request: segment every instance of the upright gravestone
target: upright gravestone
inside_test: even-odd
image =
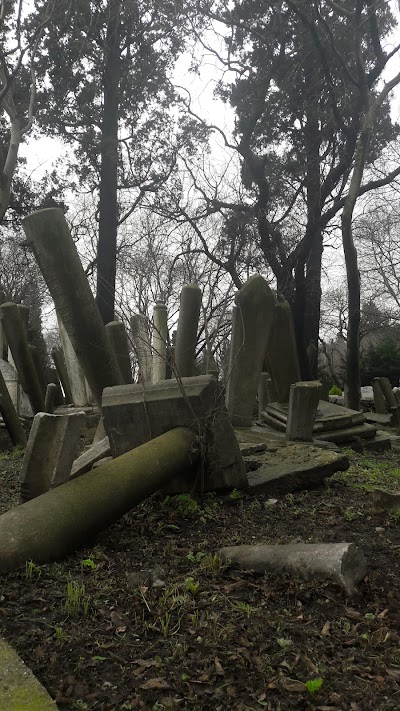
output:
[[[28,242],[31,246],[56,307],[57,313],[60,317],[84,372],[96,402],[100,405],[102,392],[104,387],[122,383],[122,377],[114,355],[109,349],[102,320],[62,210],[57,208],[49,208],[34,213],[23,219],[23,226]]]
[[[112,321],[105,325],[106,334],[110,349],[113,351],[118,362],[121,373],[123,378],[124,384],[128,384],[132,383],[132,375],[128,339],[123,321]]]
[[[290,440],[311,441],[318,407],[321,385],[321,381],[303,381],[301,382],[293,383],[290,387],[288,414],[286,429],[286,438]]]
[[[283,403],[288,403],[291,384],[301,381],[301,374],[298,359],[296,342],[293,321],[290,307],[288,303],[282,296],[278,296],[273,314],[273,318],[266,349],[266,356],[268,365],[268,369],[274,385],[277,395],[278,402]]]
[[[48,383],[46,390],[44,409],[45,413],[53,414],[56,399],[57,395],[57,385],[53,383]]]
[[[167,314],[167,308],[164,302],[157,302],[154,307],[153,314],[153,384],[166,379],[167,344],[168,337]]]
[[[132,334],[136,351],[139,367],[139,381],[142,383],[151,383],[152,379],[152,356],[149,338],[147,318],[141,314],[134,314],[130,319]]]
[[[2,323],[20,381],[24,390],[28,396],[33,412],[43,411],[44,403],[44,397],[37,373],[36,369],[26,336],[26,328],[22,317],[17,305],[13,303],[5,303],[0,306],[0,319]]]
[[[254,404],[256,399],[259,380],[263,364],[267,342],[272,322],[275,305],[275,298],[266,281],[259,275],[253,275],[237,293],[235,297],[236,306],[233,311],[232,336],[229,362],[226,404],[233,425],[237,427],[251,427]]]
[[[177,329],[174,355],[177,374],[181,377],[189,377],[194,375],[195,350],[196,348],[198,327],[202,297],[201,289],[195,284],[188,284],[183,287],[181,292],[179,316]]]
[[[63,415],[54,415],[40,412],[34,418],[23,460],[20,477],[21,487],[21,501],[26,502],[67,481],[69,477],[78,446],[80,435],[85,422],[85,416],[83,412]]]

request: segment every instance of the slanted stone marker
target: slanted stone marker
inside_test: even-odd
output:
[[[199,456],[194,431],[182,428],[177,428],[95,469],[13,509],[0,516],[0,571],[14,570],[30,560],[41,563],[59,559],[79,546],[88,542],[94,535],[114,522],[147,497],[164,487],[172,477],[191,470],[195,466]]]
[[[319,396],[321,385],[320,381],[301,381],[290,386],[290,391],[288,413],[286,428],[286,436],[288,440],[296,440],[311,441],[313,436],[313,430],[318,408]]]
[[[262,574],[268,572],[283,573],[289,573],[293,576],[312,580],[316,578],[331,580],[343,587],[347,595],[353,595],[356,591],[356,585],[367,575],[367,568],[364,554],[354,543],[344,543],[269,545],[244,545],[224,547],[219,551],[222,561],[239,565],[243,569]]]
[[[45,396],[47,385],[45,370],[45,366],[43,362],[38,348],[34,344],[29,344],[29,347],[36,370],[37,375],[41,388],[43,397],[45,398]]]
[[[134,314],[130,319],[132,334],[136,351],[139,367],[139,378],[140,382],[145,383],[152,381],[152,357],[147,322],[147,318],[141,314]]]
[[[21,315],[21,311],[15,303],[5,303],[0,306],[0,319],[5,332],[12,355],[23,389],[26,393],[34,413],[44,410],[44,397],[36,369],[26,336],[26,329]]]
[[[168,338],[167,313],[167,306],[162,302],[157,302],[154,307],[153,314],[153,383],[166,379],[167,342]]]
[[[180,299],[180,305],[174,355],[176,371],[179,377],[188,377],[193,376],[194,372],[195,352],[197,340],[197,335],[202,297],[201,289],[195,284],[189,284],[182,287]]]
[[[57,208],[49,208],[34,213],[23,219],[23,226],[28,242],[33,249],[34,254],[53,299],[57,312],[70,339],[96,402],[100,404],[103,387],[122,383],[122,377],[114,355],[109,349],[102,320],[62,210]]]
[[[64,360],[68,374],[68,379],[70,384],[72,396],[72,403],[77,407],[85,407],[88,403],[84,372],[70,340],[69,336],[63,324],[61,317],[57,313],[57,318],[61,343],[64,355]]]
[[[0,638],[0,708],[3,711],[57,711],[57,707],[55,703],[44,688],[24,663],[13,648]]]
[[[26,436],[18,415],[12,401],[3,376],[0,370],[0,411],[12,442],[14,445],[25,446],[27,441]]]
[[[283,403],[287,403],[289,399],[290,389],[290,385],[301,380],[301,376],[298,358],[296,341],[292,315],[290,307],[285,298],[278,294],[275,308],[273,312],[273,317],[266,349],[266,355],[268,366],[268,370],[272,379],[277,395],[277,401]]]
[[[105,437],[98,442],[92,445],[87,451],[82,454],[73,462],[69,479],[75,478],[91,470],[94,465],[95,464],[102,459],[111,455],[111,450],[108,437]]]
[[[132,383],[132,375],[128,339],[124,324],[122,321],[112,321],[105,325],[106,334],[110,349],[114,352],[116,358],[125,384],[129,384]]]
[[[47,385],[46,392],[44,410],[47,413],[52,414],[54,410],[55,402],[58,393],[58,389],[56,383],[50,383]]]
[[[105,427],[113,455],[117,456],[178,426],[190,427],[196,432],[202,445],[204,457],[204,481],[197,485],[205,490],[210,490],[247,487],[247,479],[244,465],[240,450],[223,403],[216,379],[208,374],[196,377],[166,380],[144,387],[140,385],[120,386],[104,389],[102,407]],[[192,478],[171,482],[170,490],[190,491],[196,485],[196,477],[194,472]]]
[[[256,399],[257,391],[275,306],[275,298],[266,281],[259,275],[253,275],[235,295],[236,307],[233,311],[231,345],[229,361],[226,403],[234,427],[250,427],[252,422],[253,410]]]
[[[62,350],[54,347],[51,351],[51,355],[56,368],[57,373],[61,383],[64,393],[66,404],[72,404],[73,400],[72,391],[66,366],[64,355]]]
[[[36,415],[33,422],[23,460],[20,477],[21,487],[21,501],[27,501],[44,493],[51,488],[58,486],[68,480],[73,462],[78,446],[80,435],[85,422],[85,413],[79,413],[60,415],[53,415],[42,412]]]

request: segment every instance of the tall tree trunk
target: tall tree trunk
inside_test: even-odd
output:
[[[114,320],[116,264],[118,217],[117,190],[118,164],[118,120],[119,98],[120,68],[120,18],[121,4],[120,0],[110,0],[104,57],[104,86],[101,149],[101,163],[99,197],[99,234],[97,252],[97,294],[96,299],[104,324]]]

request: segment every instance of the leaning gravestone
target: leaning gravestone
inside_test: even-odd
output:
[[[111,321],[105,327],[106,335],[110,348],[114,353],[116,358],[125,384],[129,384],[132,383],[132,375],[128,339],[124,324],[122,321]]]
[[[232,333],[227,386],[226,405],[234,427],[250,427],[252,422],[254,406],[256,401],[257,391],[275,307],[275,298],[266,281],[258,274],[251,277],[235,295],[236,307],[233,311],[232,322]]]
[[[279,295],[275,307],[266,350],[266,356],[268,365],[268,369],[276,391],[277,397],[277,401],[281,403],[287,403],[289,399],[290,389],[291,384],[295,383],[301,380],[301,376],[297,352],[297,348],[292,315],[290,307],[288,303],[283,297]]]
[[[41,412],[35,416],[24,455],[20,477],[21,487],[21,501],[28,501],[67,481],[69,477],[72,465],[78,446],[80,435],[85,422],[85,413],[79,413],[60,415],[54,415]]]

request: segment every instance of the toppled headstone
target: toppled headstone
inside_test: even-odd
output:
[[[183,286],[181,293],[179,315],[176,337],[174,355],[176,371],[179,377],[189,377],[193,376],[194,372],[195,352],[197,340],[197,335],[202,295],[200,288],[195,284],[189,284]]]
[[[105,437],[98,442],[92,445],[87,451],[82,454],[73,462],[69,479],[75,478],[91,470],[96,463],[111,454],[111,450],[108,437]]]
[[[0,708],[4,711],[57,711],[57,707],[55,703],[38,680],[28,668],[13,648],[0,638]]]
[[[233,310],[232,319],[232,331],[227,383],[226,405],[234,427],[250,427],[253,419],[253,410],[256,398],[260,375],[261,374],[276,301],[273,293],[264,278],[257,274],[252,276],[236,294],[235,299],[236,306]]]
[[[353,595],[356,591],[356,585],[367,575],[367,568],[364,554],[354,543],[330,543],[326,544],[299,544],[277,545],[244,545],[224,547],[219,551],[222,561],[239,565],[243,569],[262,574],[268,572],[283,573],[289,573],[297,577],[314,580],[320,578],[333,581],[343,587],[347,595]]]
[[[247,476],[249,483],[249,493],[265,492],[270,496],[282,495],[294,491],[313,487],[321,483],[323,479],[338,471],[348,470],[349,460],[345,454],[324,450],[311,445],[301,444],[294,444],[280,449],[276,452],[257,453],[246,457],[246,462],[253,463],[253,466],[260,465],[256,470],[248,471]]]
[[[21,487],[21,501],[26,502],[67,481],[69,477],[73,460],[76,453],[81,432],[85,422],[84,412],[80,413],[61,415],[54,415],[41,412],[36,415],[33,422],[23,460],[20,477]]]
[[[286,426],[286,436],[288,440],[296,440],[311,441],[316,417],[319,400],[319,394],[321,386],[320,381],[304,381],[293,383],[290,387],[288,414]]]
[[[247,482],[244,465],[236,439],[227,414],[217,382],[213,376],[204,375],[195,377],[160,381],[156,384],[121,386],[104,389],[102,407],[105,427],[113,455],[117,456],[144,443],[155,437],[176,427],[189,427],[195,430],[203,445],[205,461],[204,472],[205,479],[201,486],[205,490],[247,487]],[[195,477],[170,483],[170,490],[184,491],[191,490],[195,484]]]

